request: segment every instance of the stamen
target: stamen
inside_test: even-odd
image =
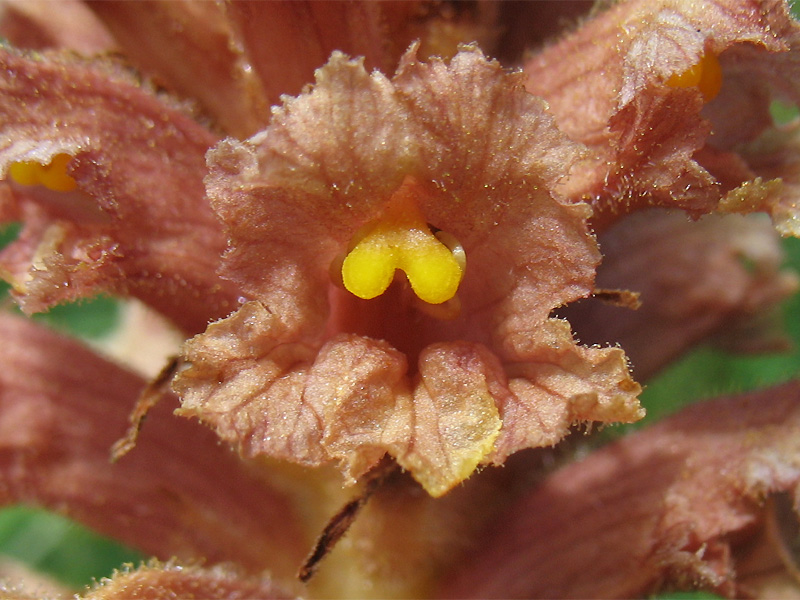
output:
[[[456,241],[453,250],[431,233],[406,184],[404,184],[393,197],[382,219],[368,228],[343,261],[341,270],[343,282],[346,289],[360,298],[369,299],[379,296],[388,288],[397,269],[404,271],[415,294],[422,300],[430,304],[441,304],[453,298],[457,291],[464,272],[465,258],[463,249]]]
[[[719,61],[716,55],[710,52],[703,55],[698,62],[689,67],[686,71],[671,76],[666,82],[670,87],[680,88],[697,87],[703,96],[706,103],[715,98],[721,89],[722,81],[722,73]]]
[[[12,163],[8,170],[9,177],[18,184],[27,186],[42,185],[48,189],[53,191],[66,192],[74,190],[77,186],[76,182],[67,172],[66,167],[72,157],[68,154],[61,153],[54,156],[49,164],[45,165],[32,161],[23,161]]]

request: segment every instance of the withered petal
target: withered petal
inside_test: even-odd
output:
[[[112,64],[88,64],[65,55],[28,56],[3,48],[0,52],[0,172],[6,173],[12,162],[32,160],[47,164],[54,154],[65,153],[73,157],[68,168],[79,189],[71,193],[54,192],[35,186],[14,186],[13,194],[26,216],[25,242],[2,253],[2,269],[11,276],[17,298],[26,312],[44,311],[56,303],[104,291],[136,296],[191,332],[204,328],[209,319],[228,314],[236,297],[236,288],[215,275],[226,240],[204,197],[205,151],[216,138],[177,109],[167,106]]]
[[[219,445],[217,437],[202,427],[169,414],[175,399],[166,400],[150,414],[134,450],[113,465],[109,459],[110,448],[127,428],[127,417],[145,383],[142,379],[100,358],[78,344],[21,318],[0,314],[0,363],[0,479],[0,503],[30,503],[55,508],[99,531],[163,559],[176,556],[184,560],[204,559],[210,564],[231,560],[253,573],[269,567],[276,576],[291,578],[309,543],[288,498],[258,476],[234,454]]]
[[[750,533],[763,516],[765,497],[776,492],[790,492],[796,500],[800,491],[800,383],[791,383],[775,389],[703,403],[692,407],[671,418],[593,453],[590,457],[560,469],[508,509],[489,528],[471,557],[442,579],[442,597],[507,598],[641,597],[664,584],[701,586],[729,596],[738,595],[735,554],[747,545]]]

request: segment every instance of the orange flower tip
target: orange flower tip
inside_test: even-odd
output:
[[[54,156],[49,164],[43,165],[34,161],[21,161],[12,163],[8,170],[8,175],[11,180],[20,185],[28,186],[41,185],[52,191],[63,192],[73,191],[77,187],[77,183],[67,172],[67,166],[72,157],[68,154],[61,153]]]
[[[396,270],[403,270],[414,293],[424,302],[435,305],[444,303],[454,298],[463,276],[466,264],[466,256],[463,248],[452,235],[439,231],[433,234],[416,207],[409,203],[401,205],[390,207],[380,221],[371,225],[362,235],[356,234],[358,241],[342,262],[341,271],[343,285],[352,294],[363,299],[371,299],[383,294],[392,282]]]
[[[722,70],[718,59],[716,55],[710,52],[702,55],[697,63],[693,64],[687,69],[681,73],[677,73],[671,76],[666,82],[668,86],[676,88],[682,88],[697,87],[701,93],[705,102],[709,102],[717,96],[721,88],[722,82]]]

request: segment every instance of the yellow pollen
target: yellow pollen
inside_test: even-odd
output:
[[[383,293],[391,283],[396,269],[404,271],[414,293],[422,300],[430,304],[440,304],[454,298],[463,275],[463,249],[459,246],[453,251],[432,233],[408,192],[408,187],[405,183],[393,197],[382,219],[368,229],[342,262],[342,277],[345,288],[355,296],[365,299],[375,298]]]
[[[715,54],[709,52],[701,56],[700,60],[683,72],[672,75],[666,82],[668,86],[679,88],[697,87],[703,96],[705,103],[714,99],[720,91],[722,83],[722,73],[719,61]]]
[[[13,163],[9,166],[8,173],[10,178],[17,183],[25,186],[42,185],[51,191],[65,192],[72,191],[77,187],[77,183],[67,172],[66,167],[72,157],[68,154],[61,153],[54,156],[48,165],[44,165],[31,161],[22,161]]]

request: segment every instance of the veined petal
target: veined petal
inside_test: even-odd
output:
[[[499,465],[511,454],[523,448],[553,445],[566,436],[573,425],[592,422],[627,423],[638,421],[646,414],[637,399],[642,387],[631,378],[625,353],[620,348],[589,348],[575,344],[567,321],[549,319],[537,325],[536,335],[526,329],[509,334],[506,350],[509,394],[502,398],[501,411],[504,427],[490,460]]]

